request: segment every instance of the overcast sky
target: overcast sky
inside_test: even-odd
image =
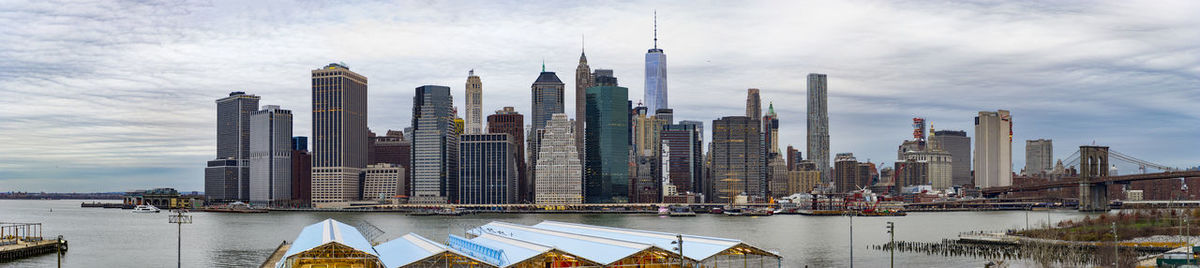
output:
[[[1030,1],[1002,1],[971,3],[884,1],[762,1],[662,2],[550,1],[291,2],[261,1],[135,3],[114,1],[0,1],[0,136],[0,191],[120,191],[170,186],[184,191],[203,190],[204,162],[215,157],[215,100],[235,90],[261,96],[261,105],[280,105],[295,112],[295,136],[311,135],[310,70],[341,61],[369,79],[369,127],[377,132],[408,127],[414,88],[424,84],[450,85],[457,106],[462,106],[463,86],[470,68],[482,77],[485,115],[506,105],[530,114],[529,88],[543,65],[567,83],[567,113],[574,113],[574,72],[585,35],[590,67],[612,69],[635,102],[643,98],[644,53],[652,46],[652,13],[658,10],[659,44],[668,58],[670,104],[679,120],[711,120],[730,115],[743,115],[747,88],[761,88],[764,108],[773,101],[781,122],[781,144],[805,148],[806,74],[827,73],[832,153],[852,152],[862,161],[893,163],[899,143],[911,137],[911,117],[922,116],[938,130],[965,130],[973,136],[973,117],[981,110],[1010,109],[1014,124],[1014,170],[1024,167],[1024,139],[1053,138],[1055,157],[1063,158],[1092,141],[1138,158],[1179,167],[1200,165],[1200,1]]]

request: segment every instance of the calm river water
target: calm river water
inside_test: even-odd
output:
[[[263,214],[236,214],[195,212],[193,224],[183,226],[183,267],[250,267],[259,265],[281,241],[294,239],[302,227],[329,218],[345,222],[367,221],[385,231],[381,239],[390,239],[411,232],[443,242],[449,233],[462,235],[465,230],[492,221],[504,221],[524,224],[535,224],[543,220],[549,220],[740,239],[753,245],[780,252],[784,257],[784,267],[849,267],[851,258],[849,218],[784,215],[765,217],[732,217],[703,214],[693,218],[671,218],[652,215],[484,214],[455,217],[430,216],[412,217],[396,213],[348,213],[274,212]],[[168,223],[168,213],[136,214],[126,209],[79,208],[79,200],[0,200],[0,222],[42,222],[46,237],[62,235],[69,241],[70,249],[62,259],[63,267],[174,267],[176,260],[176,226]],[[956,237],[957,233],[978,230],[999,230],[1025,227],[1027,216],[1031,225],[1044,224],[1048,215],[1052,221],[1084,217],[1083,213],[1069,210],[1027,212],[1022,211],[913,213],[903,217],[857,217],[853,219],[853,263],[860,267],[888,267],[888,252],[869,250],[868,246],[886,243],[888,239],[885,227],[887,221],[894,221],[897,229],[896,240],[933,242]],[[896,252],[896,267],[982,267],[988,260],[965,257],[948,257]],[[0,267],[54,267],[58,260],[53,254],[4,263]]]

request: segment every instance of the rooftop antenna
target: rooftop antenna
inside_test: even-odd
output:
[[[655,9],[654,12],[654,48],[657,49],[657,13]]]
[[[542,60],[542,72],[545,72],[545,66],[544,57]]]

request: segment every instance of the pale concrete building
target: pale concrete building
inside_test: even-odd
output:
[[[402,179],[405,172],[404,168],[398,165],[387,163],[380,163],[367,166],[364,170],[363,190],[362,197],[363,200],[387,200],[397,195],[402,195],[405,183]]]
[[[975,185],[982,188],[1012,185],[1012,159],[1011,155],[1012,141],[1012,119],[1008,110],[999,110],[994,112],[988,111],[980,111],[975,119],[975,155],[974,159],[975,177]]]
[[[559,113],[554,115],[547,123],[542,136],[540,146],[536,152],[539,160],[535,167],[535,204],[577,204],[583,202],[583,181],[582,166],[575,146],[574,122],[568,119],[566,114]]]
[[[281,109],[275,105],[267,105],[261,110],[250,114],[250,200],[253,205],[271,206],[285,203],[290,200],[292,195],[291,191],[292,115],[290,110]]]
[[[482,84],[479,76],[475,76],[473,68],[469,73],[465,86],[465,104],[466,114],[465,118],[466,128],[466,134],[483,134],[482,97]]]
[[[1025,149],[1026,151],[1025,161],[1026,161],[1023,174],[1032,175],[1050,171],[1053,167],[1053,143],[1051,139],[1039,139],[1035,140],[1027,140]]]

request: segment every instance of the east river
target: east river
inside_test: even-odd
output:
[[[735,217],[702,214],[696,217],[671,218],[654,215],[576,214],[480,214],[455,217],[439,216],[408,216],[398,213],[282,212],[242,214],[193,212],[193,223],[182,226],[182,263],[184,267],[257,267],[282,241],[294,239],[302,227],[329,218],[345,222],[369,222],[386,232],[378,238],[386,240],[411,232],[442,242],[450,234],[462,235],[466,230],[491,221],[504,221],[529,225],[548,220],[741,239],[752,245],[779,252],[783,257],[783,267],[849,267],[851,259],[850,218],[783,215],[764,217]],[[51,238],[61,234],[69,243],[69,250],[61,259],[63,267],[174,267],[176,260],[176,225],[168,223],[169,212],[142,214],[120,209],[80,208],[80,200],[0,200],[0,222],[43,222],[44,236]],[[885,244],[889,238],[885,228],[887,221],[895,221],[897,241],[935,242],[955,237],[961,232],[985,230],[992,231],[1025,227],[1026,223],[1033,225],[1045,224],[1048,216],[1052,221],[1081,218],[1087,214],[1069,210],[1049,211],[943,212],[912,213],[903,217],[854,217],[853,222],[853,263],[860,267],[888,267],[889,252],[867,249],[872,245]],[[989,260],[967,257],[949,257],[896,252],[896,267],[982,267]],[[0,267],[54,267],[59,261],[54,253],[0,264]]]

